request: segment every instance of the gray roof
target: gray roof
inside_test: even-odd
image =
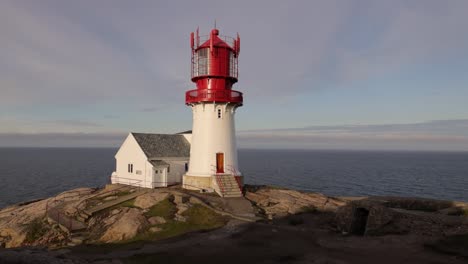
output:
[[[192,130],[188,130],[186,131],[175,133],[178,134],[192,134]]]
[[[186,140],[184,136],[179,134],[158,134],[136,133],[130,133],[132,134],[143,151],[148,158],[159,157],[190,157],[190,143]]]
[[[161,160],[150,160],[149,162],[154,166],[156,167],[169,166],[169,164]]]

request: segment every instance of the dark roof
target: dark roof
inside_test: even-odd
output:
[[[175,133],[178,134],[192,134],[192,130],[188,130],[186,131]]]
[[[148,158],[159,157],[190,157],[190,143],[186,140],[184,136],[179,134],[157,134],[135,133],[130,133],[132,134],[143,151]]]
[[[154,166],[156,167],[161,166],[169,166],[169,164],[161,160],[150,160],[149,162]]]

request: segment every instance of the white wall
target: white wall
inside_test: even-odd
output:
[[[235,105],[218,104],[208,103],[197,104],[192,106],[193,116],[193,127],[192,132],[189,170],[187,175],[192,176],[199,176],[206,177],[214,174],[216,166],[216,153],[220,152],[224,153],[225,166],[225,172],[229,173],[228,169],[232,168],[239,172],[238,165],[237,152],[235,134],[235,124],[234,120],[235,114]],[[221,109],[222,114],[221,118],[218,118],[218,109]]]
[[[119,183],[139,186],[144,187],[152,187],[147,185],[148,180],[146,180],[148,176],[147,167],[148,163],[145,155],[134,138],[133,135],[129,134],[115,156],[116,160],[116,172],[111,178],[112,183]],[[128,172],[128,164],[133,164],[133,173]],[[137,171],[142,173],[137,175]]]

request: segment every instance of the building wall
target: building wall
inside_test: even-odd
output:
[[[185,164],[188,163],[188,160],[181,160],[183,161],[177,160],[165,160],[170,166],[169,165],[168,182],[169,184],[176,183],[181,183],[182,181],[182,176],[186,173],[185,168]]]
[[[235,105],[207,103],[197,104],[192,106],[193,116],[193,125],[191,143],[190,160],[188,176],[197,176],[206,177],[216,173],[216,153],[220,152],[224,154],[224,164],[225,172],[229,174],[232,169],[239,173],[238,164],[235,131],[235,124],[234,120],[235,114]],[[218,117],[218,111],[221,111],[221,118]]]
[[[138,186],[145,187],[152,187],[148,185],[148,174],[147,169],[149,164],[145,155],[134,138],[131,134],[129,134],[115,156],[116,160],[116,170],[113,174],[111,178],[112,183],[118,183]],[[128,172],[128,164],[133,164],[133,172]]]

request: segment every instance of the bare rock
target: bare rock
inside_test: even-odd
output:
[[[105,225],[103,226],[108,226],[112,225],[119,219],[128,212],[130,208],[126,207],[125,207],[118,210],[119,209],[115,209],[112,211],[117,210],[119,211],[119,212],[115,214],[112,214],[112,212],[111,213],[108,217],[98,222],[101,222]],[[90,227],[91,226],[91,222],[89,222]],[[97,218],[92,218],[95,219],[96,219],[97,222]]]
[[[115,215],[120,213],[122,211],[119,209],[115,209],[111,211],[110,215]]]
[[[176,209],[177,207],[177,211],[178,210],[176,214],[182,215],[180,214],[182,214],[187,210],[189,209],[189,206],[186,204],[177,204]]]
[[[158,227],[151,227],[149,230],[149,231],[155,233],[153,232],[158,232],[162,231],[162,229]]]
[[[169,193],[155,192],[151,192],[138,196],[135,200],[134,205],[143,209],[147,209],[160,202],[169,197]]]
[[[139,232],[145,229],[149,224],[145,217],[142,214],[141,210],[134,208],[129,208],[119,219],[108,228],[104,234],[100,239],[103,242],[113,242],[125,240],[133,238]]]
[[[163,217],[157,216],[155,216],[148,219],[149,224],[154,225],[162,224],[166,223],[166,221]]]
[[[174,201],[173,201],[176,205],[183,204],[189,201],[190,197],[185,195],[176,194],[175,196],[174,194]]]
[[[174,218],[174,220],[181,222],[186,222],[186,218],[184,216],[177,214],[176,214]]]
[[[280,189],[274,189],[266,187],[251,191],[247,191],[245,197],[259,207],[270,218],[281,217],[290,214],[294,214],[311,210],[328,211],[336,211],[341,206],[345,205],[346,203],[338,198],[328,197],[322,194],[316,193],[307,193],[294,190]]]

